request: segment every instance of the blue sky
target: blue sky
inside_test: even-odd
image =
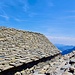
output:
[[[64,44],[75,45],[75,33],[74,35],[75,27],[75,0],[0,0],[0,26],[3,26],[15,28],[19,29],[32,31],[37,32],[39,32],[45,35],[49,38],[51,42],[55,44],[55,43]]]

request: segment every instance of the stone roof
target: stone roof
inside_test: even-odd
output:
[[[38,60],[44,57],[52,56],[60,53],[58,49],[42,34],[33,32],[18,30],[11,28],[0,27],[0,72],[1,72],[8,69],[22,65],[23,63],[27,63]]]

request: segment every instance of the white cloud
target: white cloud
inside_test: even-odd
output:
[[[52,36],[48,36],[49,38],[54,39],[59,39],[64,40],[68,40],[71,41],[69,40],[73,41],[71,40],[75,41],[75,38],[71,37],[60,37]]]
[[[27,12],[28,12],[29,7],[25,2],[25,5],[23,7],[24,11]]]
[[[33,17],[37,15],[37,13],[30,11],[30,6],[28,2],[28,0],[19,0],[19,2],[23,4],[22,8],[25,13],[30,17]]]
[[[61,44],[74,45],[75,45],[75,38],[73,37],[61,37],[57,36],[59,37],[55,36],[47,36],[49,40],[55,44],[56,43]]]
[[[37,20],[33,21],[31,19],[31,21],[18,18],[14,18],[12,17],[15,21],[20,22],[28,22],[32,23],[32,22],[36,23],[37,22],[39,23],[42,22]]]
[[[18,18],[14,18],[15,21],[21,22],[28,21],[26,20],[20,19]]]
[[[27,0],[17,0],[24,5],[22,6],[24,7],[22,7],[24,11],[24,12],[28,12],[29,6],[29,5]]]
[[[7,20],[9,20],[9,16],[7,14],[2,7],[1,9],[0,7],[0,12],[2,12],[2,14],[0,14],[0,17],[2,17],[6,19]]]
[[[0,15],[0,17],[2,17],[6,19],[7,21],[9,18],[9,17],[5,15]]]

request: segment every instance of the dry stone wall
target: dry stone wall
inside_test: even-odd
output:
[[[8,72],[5,70],[9,70],[15,68],[13,69],[17,68],[16,69],[22,66],[23,64],[23,66],[27,64],[27,65],[32,64],[32,65],[39,64],[39,62],[40,62],[45,59],[48,58],[46,59],[51,59],[51,57],[55,56],[60,54],[59,50],[42,34],[33,32],[18,30],[11,28],[0,27],[0,73],[3,73],[4,71]],[[28,68],[26,72],[29,71]],[[19,75],[21,74],[17,74],[15,75]],[[10,75],[10,73],[8,74]]]

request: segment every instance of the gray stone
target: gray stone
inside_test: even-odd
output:
[[[13,75],[21,75],[21,73],[19,72],[17,72]]]
[[[70,59],[70,62],[75,63],[75,58],[71,58],[73,59]]]
[[[25,70],[21,71],[21,75],[25,75],[25,71],[23,71]]]

